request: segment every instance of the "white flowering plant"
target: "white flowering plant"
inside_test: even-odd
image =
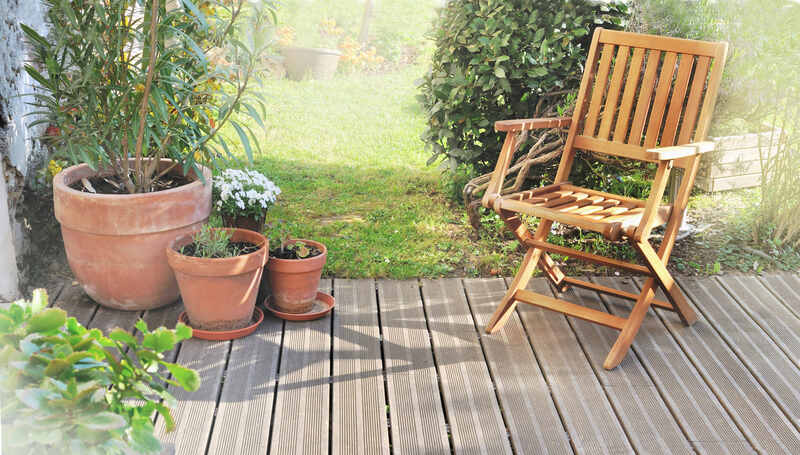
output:
[[[260,172],[251,170],[227,169],[213,179],[213,194],[215,207],[222,216],[239,217],[248,217],[257,220],[263,220],[269,207],[275,203],[278,195],[281,193],[281,189]]]

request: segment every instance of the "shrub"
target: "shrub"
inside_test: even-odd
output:
[[[492,165],[498,156],[503,138],[492,130],[492,122],[505,118],[524,118],[533,115],[540,100],[545,93],[556,91],[566,94],[578,88],[592,32],[595,27],[620,28],[627,15],[627,6],[623,3],[612,2],[599,4],[586,0],[547,2],[532,2],[525,0],[490,2],[475,0],[452,0],[441,12],[433,36],[435,47],[431,69],[422,79],[420,100],[428,113],[428,127],[421,137],[432,150],[431,163],[441,159],[444,167],[454,169],[460,164],[471,163],[480,171]],[[556,98],[554,104],[560,103],[562,99]]]
[[[75,163],[84,162],[93,169],[110,167],[118,183],[129,193],[154,192],[156,183],[167,171],[158,171],[160,158],[171,158],[184,175],[191,169],[202,176],[196,161],[216,165],[230,159],[229,140],[219,133],[229,123],[252,161],[251,141],[258,148],[258,141],[249,127],[239,123],[242,117],[250,117],[260,125],[265,114],[262,102],[253,90],[260,73],[260,63],[269,44],[266,32],[271,26],[272,3],[237,0],[221,2],[183,2],[150,0],[105,2],[97,0],[44,0],[50,32],[46,39],[28,26],[22,26],[33,50],[33,60],[24,68],[43,90],[29,96],[39,118],[31,124],[48,123],[46,138],[59,155]]]
[[[168,431],[175,427],[168,406],[172,406],[175,400],[167,390],[169,384],[193,391],[199,387],[200,379],[195,371],[164,360],[164,352],[174,348],[175,344],[192,336],[191,328],[179,323],[175,330],[160,328],[151,331],[141,319],[136,325],[142,336],[140,340],[118,327],[105,336],[97,329],[88,330],[61,309],[47,307],[47,295],[43,289],[34,291],[32,301],[18,301],[0,310],[0,401],[2,405],[2,452],[18,454],[90,454],[157,453],[161,449],[159,441],[155,438],[152,417],[157,412],[163,417]]]

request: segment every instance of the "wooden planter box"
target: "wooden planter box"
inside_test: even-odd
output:
[[[760,186],[761,168],[760,154],[768,152],[770,157],[775,154],[780,136],[780,130],[773,132],[752,133],[743,135],[718,137],[709,139],[717,143],[717,150],[704,156],[694,184],[701,189],[708,192],[720,191]]]

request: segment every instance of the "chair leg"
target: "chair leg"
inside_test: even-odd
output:
[[[559,293],[567,292],[569,286],[565,281],[565,276],[558,265],[555,262],[547,252],[543,252],[538,265]]]
[[[615,368],[619,365],[626,355],[652,303],[655,296],[653,289],[655,282],[654,278],[649,278],[646,282],[639,297],[629,315],[625,325],[611,349],[604,362],[603,366],[607,371]]]
[[[516,306],[515,294],[519,289],[523,289],[527,285],[540,258],[543,250],[536,248],[529,248],[512,283],[492,317],[486,328],[486,333],[490,334],[494,333],[501,328],[510,316]]]
[[[658,283],[663,289],[684,324],[691,325],[698,320],[695,311],[691,308],[682,292],[666,268],[663,261],[649,243],[645,241],[633,242],[638,251],[642,254],[648,267],[653,274]]]

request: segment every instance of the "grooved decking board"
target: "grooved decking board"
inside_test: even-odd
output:
[[[130,332],[134,331],[134,325],[141,315],[142,311],[123,311],[113,310],[99,305],[88,328],[99,328],[104,334],[108,334],[111,330],[118,327]]]
[[[271,453],[285,455],[328,454],[329,450],[331,325],[331,317],[336,318],[335,309],[333,314],[317,320],[304,322],[286,322],[282,349],[271,443]],[[331,286],[331,280],[321,280],[320,290],[329,294]]]
[[[233,340],[209,447],[208,454],[262,455],[266,453],[270,434],[271,411],[273,407],[275,384],[283,325],[283,321],[266,314],[265,319],[254,333],[246,337]]]
[[[657,388],[634,352],[629,352],[621,364],[613,370],[608,371],[603,368],[603,363],[611,348],[619,335],[619,331],[575,318],[568,318],[619,417],[637,453],[688,453],[692,451],[689,441],[678,425],[663,401]],[[568,301],[601,311],[607,311],[597,293],[576,287],[573,287],[561,297]]]
[[[763,336],[765,332],[780,348],[794,365],[795,375],[800,364],[800,320],[790,311],[755,277],[751,276],[727,275],[716,280],[740,303],[741,307],[755,322],[763,331],[760,338],[766,340],[769,338]],[[780,356],[771,355],[777,364],[781,363]],[[722,298],[714,301],[720,306],[726,300]],[[800,412],[800,408],[794,412],[796,417]],[[725,331],[725,327],[719,327],[721,331]]]
[[[633,449],[614,410],[608,400],[588,360],[573,331],[562,314],[525,304],[518,304],[517,307],[536,355],[539,359],[546,378],[553,392],[557,406],[560,410],[577,452],[589,454],[614,453],[633,453]],[[552,295],[547,281],[542,278],[534,278],[527,289],[547,295]]]
[[[493,375],[500,401],[516,454],[573,454],[569,438],[555,407],[552,396],[517,315],[514,311],[502,330],[492,335],[480,335],[490,369]],[[463,283],[467,294],[467,299],[480,331],[484,329],[507,289],[502,278],[492,279],[465,279]]]
[[[179,351],[176,362],[183,366],[194,369],[200,374],[201,384],[197,391],[189,392],[173,386],[169,387],[170,392],[176,398],[177,404],[171,412],[177,427],[171,432],[167,432],[162,418],[158,418],[156,424],[156,436],[162,441],[162,445],[174,445],[176,455],[193,455],[205,453],[217,405],[217,401],[230,344],[230,341],[207,341],[192,338],[182,342]]]
[[[65,286],[56,300],[53,306],[65,310],[69,316],[73,317],[84,326],[88,325],[99,306],[87,296],[82,287],[76,282],[68,282]]]
[[[750,441],[759,452],[771,454],[790,453],[800,453],[800,435],[792,424],[729,347],[708,324],[697,323],[690,327],[686,327],[671,315],[662,319],[668,328],[701,374]],[[715,282],[711,279],[699,280],[689,277],[683,277],[679,282],[698,310],[703,311],[706,297],[700,295],[697,286]],[[659,291],[657,298],[663,299],[664,295]],[[657,314],[662,315],[663,311],[657,310]]]
[[[693,447],[701,453],[728,453],[745,454],[754,453],[752,448],[703,379],[697,372],[657,315],[651,309],[646,316],[633,344],[632,349],[660,392],[664,400],[679,425],[687,435]],[[632,305],[631,301],[603,294],[602,299],[610,312],[619,316],[627,316]],[[595,283],[631,292],[639,292],[630,278],[597,277],[592,279]],[[678,321],[677,315],[664,311],[664,317]],[[693,327],[702,327],[707,323],[700,314],[700,319]],[[613,372],[628,366],[627,360]]]
[[[492,382],[460,279],[422,280],[422,293],[442,385],[444,402],[450,424],[455,454],[491,454],[512,453],[506,429],[500,411]]]
[[[797,356],[800,351],[794,351],[789,358],[785,346],[796,347],[797,341],[796,334],[785,331],[786,327],[781,319],[800,323],[776,298],[753,277],[726,276],[724,280],[719,280],[724,287],[733,294],[733,299],[712,282],[704,282],[705,286],[697,293],[708,292],[714,299],[703,299],[703,310],[706,316],[718,330],[731,347],[746,364],[748,368],[772,397],[780,408],[789,416],[796,427],[800,419],[800,370],[797,366]],[[778,326],[779,333],[769,333],[771,327]],[[745,309],[739,307],[734,299]],[[752,293],[759,293],[757,297]],[[750,319],[748,314],[756,320]],[[770,313],[768,307],[774,312]],[[761,331],[766,328],[768,332]]]
[[[351,280],[337,279],[334,284],[334,293],[336,297],[336,315],[334,319],[333,338],[334,352],[333,379],[332,453],[344,455],[357,454],[389,454],[389,441],[380,336],[376,291],[374,280]]]
[[[775,293],[780,299],[793,313],[795,317],[800,317],[800,276],[786,272],[771,274],[759,277],[761,281]]]
[[[392,449],[394,455],[419,453],[442,454],[450,452],[445,421],[428,331],[417,281],[381,281],[377,283],[384,344],[384,353],[387,376],[387,392],[389,397]]]

